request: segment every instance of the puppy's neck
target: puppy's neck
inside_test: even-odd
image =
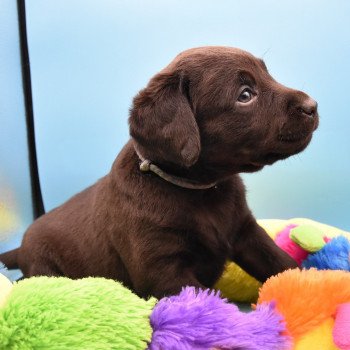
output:
[[[151,172],[155,174],[159,177],[168,182],[179,187],[187,189],[198,190],[203,190],[217,187],[217,182],[206,183],[206,184],[198,182],[194,180],[186,178],[173,175],[166,172],[159,167],[150,160],[144,158],[134,143],[134,149],[137,155],[140,160],[140,165],[139,167],[140,171],[146,173]]]

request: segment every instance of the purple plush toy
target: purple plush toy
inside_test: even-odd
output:
[[[179,295],[161,299],[155,307],[150,318],[153,331],[152,341],[149,346],[149,350],[189,350],[232,349],[280,350],[288,348],[289,343],[288,338],[284,335],[285,327],[281,316],[276,312],[273,304],[265,304],[258,306],[256,310],[248,313],[240,312],[237,306],[229,303],[216,292],[207,290],[203,291],[197,291],[191,287],[185,287]]]

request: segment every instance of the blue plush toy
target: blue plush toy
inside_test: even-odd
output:
[[[308,256],[302,263],[302,267],[307,268],[315,267],[320,270],[341,270],[350,271],[350,243],[348,239],[342,235],[331,240],[321,249],[317,252]]]

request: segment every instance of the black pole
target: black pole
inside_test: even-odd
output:
[[[35,140],[33,106],[31,81],[30,64],[28,47],[27,34],[26,21],[25,0],[17,0],[18,20],[19,30],[20,48],[22,72],[23,88],[26,114],[27,134],[27,138],[29,154],[29,161],[32,199],[33,209],[34,220],[45,213],[41,191],[38,170],[37,158]]]

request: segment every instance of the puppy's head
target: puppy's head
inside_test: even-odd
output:
[[[281,159],[286,158],[303,150],[311,140],[312,134],[318,125],[317,103],[303,92],[288,88],[275,81],[269,74],[263,61],[242,50],[226,47],[204,47],[189,50],[180,54],[164,69],[150,80],[148,86],[135,97],[130,113],[130,132],[141,154],[155,163],[186,169],[210,169],[223,176],[238,172],[247,172],[256,171]]]

